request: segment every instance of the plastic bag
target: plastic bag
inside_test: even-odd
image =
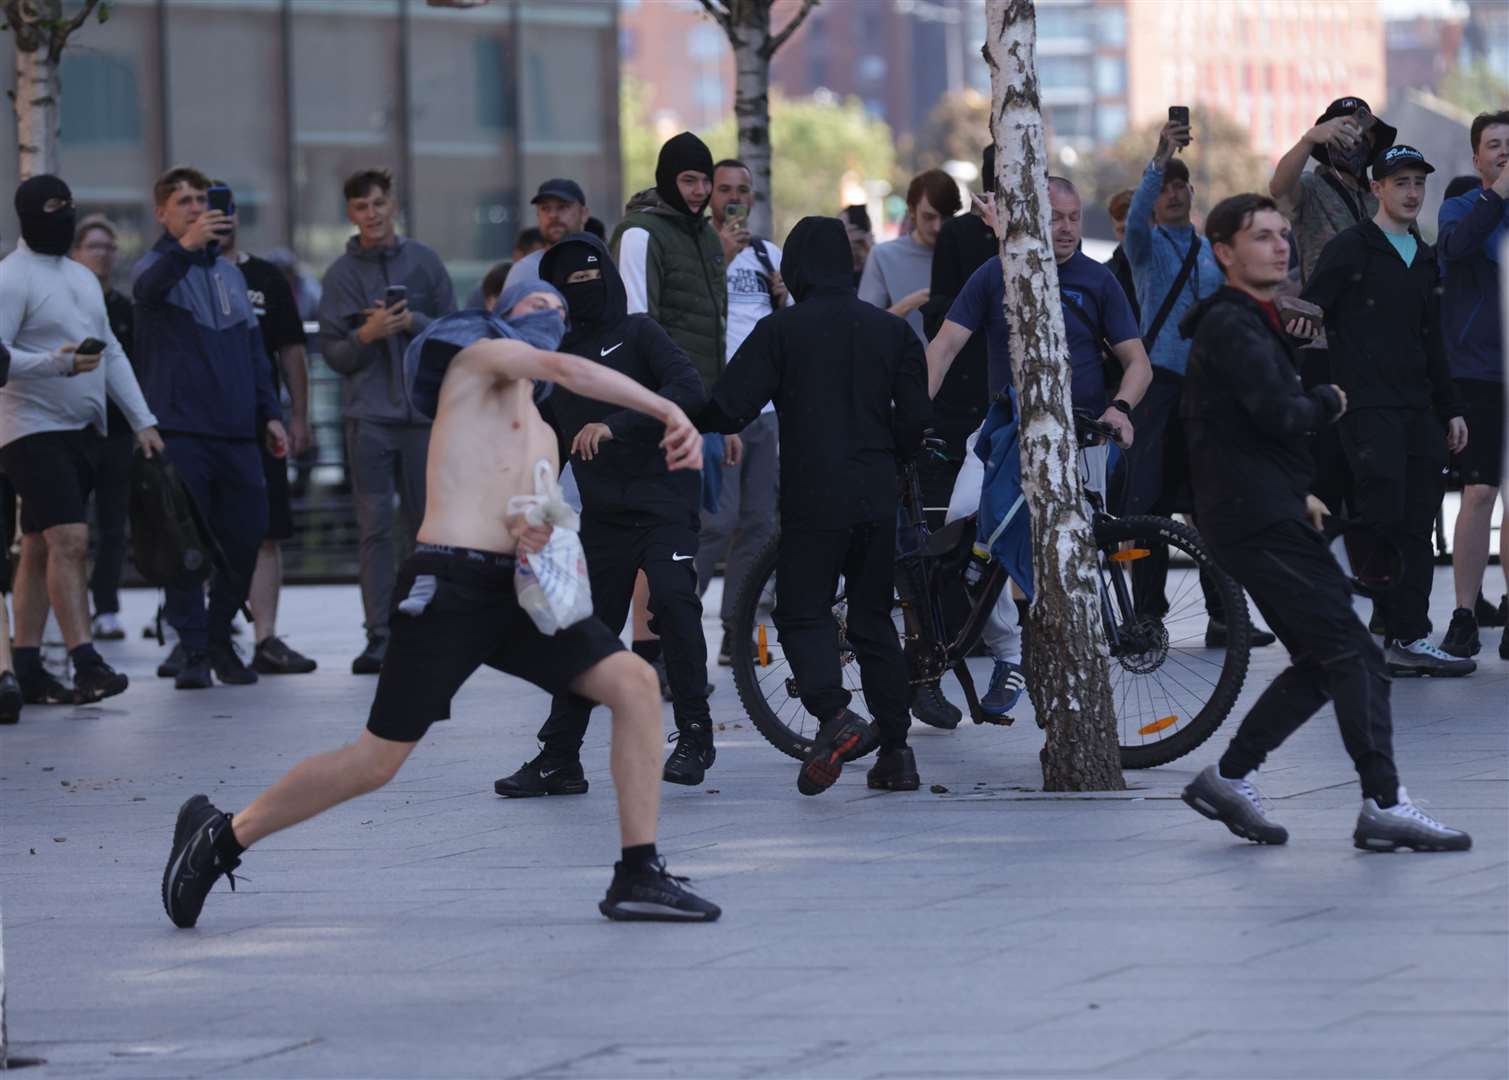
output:
[[[579,515],[566,503],[551,462],[541,459],[535,466],[535,495],[511,497],[507,508],[509,515],[522,514],[531,525],[553,525],[551,536],[542,550],[532,553],[519,552],[514,577],[515,592],[519,603],[542,633],[552,635],[592,615],[593,608],[585,555],[579,536]]]

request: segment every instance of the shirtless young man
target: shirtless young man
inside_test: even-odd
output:
[[[431,723],[449,717],[451,696],[484,662],[557,695],[569,690],[612,709],[611,769],[617,791],[623,852],[600,910],[612,920],[714,921],[721,909],[693,894],[667,873],[654,848],[660,783],[661,709],[657,678],[649,665],[623,648],[614,632],[592,617],[549,637],[539,631],[517,602],[513,589],[514,551],[539,551],[551,531],[504,514],[511,496],[533,493],[534,464],[543,458],[557,464],[557,440],[537,411],[532,380],[559,384],[581,395],[641,411],[665,423],[663,446],[671,469],[700,469],[701,436],[678,406],[604,366],[575,356],[538,349],[522,340],[478,340],[436,363],[426,349],[414,390],[415,406],[436,403],[427,464],[428,503],[415,550],[399,577],[392,635],[366,728],[354,744],[308,758],[232,818],[198,794],[181,807],[163,883],[164,906],[177,927],[194,927],[208,893],[222,874],[232,878],[244,849],[272,834],[391,781]],[[510,322],[565,310],[559,292],[542,285],[507,312]],[[564,321],[558,316],[547,339],[558,343]]]

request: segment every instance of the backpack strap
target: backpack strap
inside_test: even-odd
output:
[[[1196,264],[1200,247],[1200,236],[1196,233],[1193,237],[1178,275],[1164,298],[1144,339],[1144,346],[1150,356],[1162,328],[1167,320],[1178,297],[1182,292]],[[1172,238],[1167,237],[1172,245]]]

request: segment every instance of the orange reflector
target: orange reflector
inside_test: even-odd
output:
[[[1146,725],[1139,729],[1139,735],[1150,735],[1164,730],[1175,725],[1178,721],[1177,716],[1170,715]]]
[[[759,666],[764,667],[769,665],[769,654],[766,628],[764,624],[759,624],[757,628],[757,650]]]
[[[1135,561],[1147,557],[1151,554],[1150,550],[1139,548],[1128,548],[1112,554],[1108,557],[1113,561],[1124,562]]]

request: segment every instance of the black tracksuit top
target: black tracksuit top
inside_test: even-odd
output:
[[[1288,338],[1275,328],[1263,306],[1245,292],[1227,285],[1192,308],[1180,323],[1181,334],[1192,342],[1180,407],[1188,450],[1199,529],[1216,543],[1232,543],[1280,521],[1306,520],[1306,500],[1313,474],[1309,435],[1329,423],[1340,409],[1340,400],[1328,385],[1306,391],[1301,383],[1296,352]]]
[[[542,409],[566,448],[586,423],[603,422],[613,433],[590,462],[574,456],[570,461],[582,498],[584,520],[629,524],[697,521],[700,507],[700,474],[695,471],[668,472],[660,442],[665,433],[662,423],[642,413],[585,398],[557,386]],[[594,235],[582,233],[564,238],[548,251],[540,263],[541,279],[550,281],[554,256],[574,243],[589,246],[597,256],[609,296],[604,318],[590,326],[573,322],[559,349],[605,365],[679,405],[689,416],[695,416],[706,401],[701,379],[686,353],[647,314],[628,315],[625,288],[607,247]]]
[[[1440,323],[1440,275],[1433,247],[1420,241],[1412,264],[1407,266],[1376,222],[1368,220],[1341,231],[1325,246],[1302,295],[1324,310],[1332,380],[1346,392],[1349,411],[1380,407],[1424,410],[1433,406],[1442,422],[1463,414],[1448,371]]]
[[[779,420],[780,508],[782,526],[818,530],[846,529],[859,523],[894,520],[897,503],[897,461],[916,454],[930,414],[923,347],[907,322],[857,298],[852,278],[852,262],[846,232],[838,218],[803,218],[787,238],[782,259],[783,277],[796,303],[760,319],[730,362],[696,423],[704,431],[738,432],[755,419],[767,402],[774,401]]]

